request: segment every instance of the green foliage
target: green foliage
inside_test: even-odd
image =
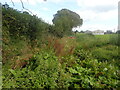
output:
[[[70,80],[70,75],[69,73],[65,73],[65,69],[64,68],[66,67],[61,66],[61,64],[59,63],[57,58],[52,51],[49,51],[45,52],[43,51],[35,55],[34,56],[32,59],[30,59],[29,63],[25,68],[13,70],[14,69],[8,69],[8,70],[4,68],[3,71],[5,70],[5,72],[3,74],[3,88],[61,88],[65,87],[64,88],[69,86],[69,83],[68,83]]]
[[[119,43],[118,41],[120,40],[118,35],[116,34],[114,34],[110,36],[110,41],[109,42],[113,45],[117,45],[118,47]]]
[[[58,13],[54,15],[54,19],[52,20],[54,25],[55,25],[54,28],[55,33],[59,36],[57,37],[63,37],[64,35],[68,35],[72,34],[72,28],[74,27],[81,26],[83,22],[83,21],[78,14],[74,12],[67,9],[63,9],[59,11],[56,12]]]
[[[109,61],[113,59],[119,59],[118,48],[117,46],[109,46],[111,45],[100,48],[94,49],[92,52],[93,56],[101,61]]]
[[[80,60],[85,60],[89,58],[91,58],[91,55],[90,55],[89,51],[86,51],[87,50],[81,49],[81,47],[80,48],[79,47],[75,50],[74,55],[76,57],[78,58],[77,61],[80,61],[78,59],[80,59]],[[78,63],[79,63],[79,62]]]
[[[31,48],[30,50],[30,46],[28,40],[24,39],[23,40],[19,39],[12,39],[11,41],[10,37],[7,37],[10,35],[7,36],[3,36],[3,40],[4,40],[2,45],[3,45],[2,49],[3,48],[2,56],[3,60],[2,58],[3,64],[13,64],[14,62],[14,60],[15,62],[17,58],[18,60],[18,56],[22,58],[26,57],[28,54],[32,54],[33,53]],[[2,34],[4,35],[4,33]]]
[[[58,11],[53,20],[54,25],[50,25],[46,23],[36,16],[32,16],[27,12],[22,12],[15,10],[11,8],[3,8],[3,49],[2,53],[3,63],[2,76],[3,82],[2,84],[3,88],[42,88],[46,89],[53,88],[68,88],[72,89],[79,88],[108,88],[112,89],[120,87],[120,63],[119,65],[120,56],[118,51],[119,43],[118,44],[119,39],[118,34],[104,35],[96,35],[96,36],[88,34],[77,34],[72,37],[74,38],[68,37],[63,36],[66,35],[70,35],[72,27],[75,27],[82,24],[82,19],[74,12],[64,9]],[[24,60],[28,60],[28,62],[24,67],[11,69],[16,62]],[[17,63],[16,65],[20,66],[23,63]],[[54,36],[62,37],[64,38],[58,38]],[[32,55],[32,59],[28,57]]]
[[[3,29],[3,34],[6,29],[8,33],[9,31],[10,37],[11,38],[19,38],[23,36],[29,38],[31,42],[32,41],[33,41],[40,38],[45,31],[46,33],[46,28],[48,28],[48,24],[41,20],[41,19],[34,15],[33,16],[26,12],[23,12],[23,13],[14,9],[9,7],[8,9],[4,8],[2,8],[2,12],[3,16],[2,14],[3,21],[2,19],[3,23],[3,26],[7,28],[5,29]]]
[[[80,64],[77,65],[73,68],[69,68],[69,72],[72,73],[72,82],[70,87],[79,88],[118,88],[119,86],[119,80],[118,80],[119,78],[117,74],[118,67],[116,67],[110,64],[100,62],[99,63],[97,59],[88,60],[90,59],[86,60],[80,61]]]
[[[3,83],[4,83],[3,87],[6,88],[41,88],[45,87],[47,88],[52,87],[50,88],[55,88],[57,85],[56,81],[58,77],[58,63],[57,56],[56,58],[52,52],[47,53],[41,52],[41,53],[36,55],[29,61],[29,65],[27,67],[20,70],[21,69],[15,70],[9,69],[9,71],[8,71],[10,76],[8,76],[8,80],[5,78],[3,78]],[[8,85],[6,84],[11,83]],[[6,73],[3,74],[6,75]]]
[[[79,42],[79,48],[81,45],[81,48],[83,48],[87,50],[90,49],[97,47],[102,47],[102,46],[110,44],[118,46],[119,42],[118,44],[119,39],[118,41],[118,35],[117,34],[113,34],[99,35],[93,36],[95,35],[83,34],[85,33],[79,34],[80,33],[76,34],[77,40],[78,44]]]
[[[76,34],[77,40],[78,44],[79,42],[79,47],[83,48],[87,50],[93,48],[98,44],[101,44],[97,42],[99,41],[95,38],[95,36],[94,35],[86,34]]]
[[[111,45],[105,44],[106,43],[102,41],[103,43],[98,46],[98,45],[93,46],[92,49],[87,49],[82,47],[81,44],[78,43],[78,45],[75,50],[73,54],[69,55],[65,55],[60,58],[56,56],[54,51],[53,48],[45,48],[41,49],[41,51],[34,55],[29,61],[29,63],[25,68],[13,70],[14,69],[8,69],[4,67],[6,67],[4,64],[3,71],[3,77],[2,75],[3,81],[3,88],[116,88],[120,87],[119,84],[120,83],[119,78],[120,73],[119,69],[119,56],[117,50],[118,50],[118,46],[114,45],[111,42]],[[84,40],[88,40],[88,38],[95,40],[97,40],[94,38],[102,38],[102,36],[92,36],[86,35],[86,37],[83,35],[81,38]],[[60,39],[62,43],[66,43],[69,44],[70,42],[67,43],[66,41],[67,39],[68,38],[64,38]],[[21,45],[20,42],[18,44],[18,48],[21,46],[22,42],[21,41]],[[82,39],[81,42],[79,36],[77,40],[79,40],[82,44]]]

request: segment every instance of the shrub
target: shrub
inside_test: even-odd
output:
[[[29,64],[24,68],[18,69],[12,70],[14,69],[7,69],[3,68],[3,88],[57,88],[57,87],[61,88],[65,87],[64,88],[69,86],[69,83],[67,83],[71,80],[70,77],[69,73],[67,73],[66,74],[64,65],[62,66],[59,62],[57,58],[53,52],[53,51],[48,50],[46,53],[46,51],[42,51],[39,53],[35,55],[34,56],[34,57],[29,60]]]
[[[69,68],[69,71],[72,75],[72,80],[70,85],[71,89],[72,87],[75,88],[118,88],[119,86],[119,77],[117,71],[118,71],[118,67],[114,66],[114,65],[103,62],[102,64],[102,62],[98,62],[98,60],[96,59],[86,59],[88,60],[86,60],[81,61],[80,59],[80,64],[76,65],[75,67]]]
[[[36,55],[30,60],[28,65],[27,66],[27,67],[20,69],[22,70],[18,69],[14,70],[10,69],[11,70],[7,71],[11,73],[9,78],[6,82],[6,78],[3,79],[3,84],[4,82],[3,86],[4,88],[6,87],[10,87],[14,88],[18,87],[22,88],[26,87],[31,88],[40,88],[47,87],[45,88],[52,87],[57,87],[57,85],[56,81],[58,77],[58,61],[54,54],[51,53],[53,52],[46,53],[41,52],[40,54]],[[7,85],[7,83],[13,83],[13,85]],[[5,77],[7,77],[6,75]]]

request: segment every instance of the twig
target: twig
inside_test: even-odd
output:
[[[33,15],[34,15],[30,10],[24,7],[24,4],[22,0],[20,0],[21,4],[22,4],[22,8],[28,11],[29,12]],[[13,0],[11,0],[11,1],[13,5],[14,7],[15,5],[14,3]],[[46,1],[48,0],[44,0],[42,1]],[[28,2],[29,0],[26,1]]]
[[[24,10],[24,5],[22,1],[23,0],[20,0],[23,8]]]
[[[33,15],[34,15],[29,9],[25,8],[22,0],[20,0],[22,5],[22,8],[28,11]]]
[[[13,1],[11,0],[11,1],[13,5],[14,6],[15,6]]]

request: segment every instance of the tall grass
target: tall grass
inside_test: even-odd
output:
[[[118,35],[116,34],[112,34],[100,35],[96,35],[82,34],[78,34],[76,35],[77,39],[78,44],[79,42],[79,48],[81,45],[81,48],[83,48],[87,50],[93,48],[97,47],[101,47],[105,45],[109,45],[110,44],[119,46],[118,45]]]
[[[106,44],[118,45],[118,34],[107,34],[103,35],[96,35],[95,37],[99,39],[104,40],[102,41],[108,43]]]

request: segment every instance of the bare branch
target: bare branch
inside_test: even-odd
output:
[[[22,8],[28,11],[33,15],[34,15],[30,10],[24,7],[24,4],[22,0],[20,0],[22,5]]]
[[[23,0],[20,0],[23,8],[24,10],[24,5],[22,1]]]
[[[32,14],[33,15],[34,15],[30,10],[24,7],[24,4],[22,0],[20,0],[21,4],[22,4],[22,8],[26,10]],[[13,5],[14,6],[15,6],[13,0],[11,0],[11,1]],[[44,0],[42,1],[46,1],[48,0]],[[26,1],[28,2],[29,0]]]
[[[14,6],[15,6],[13,1],[11,0],[11,1],[13,5]]]

